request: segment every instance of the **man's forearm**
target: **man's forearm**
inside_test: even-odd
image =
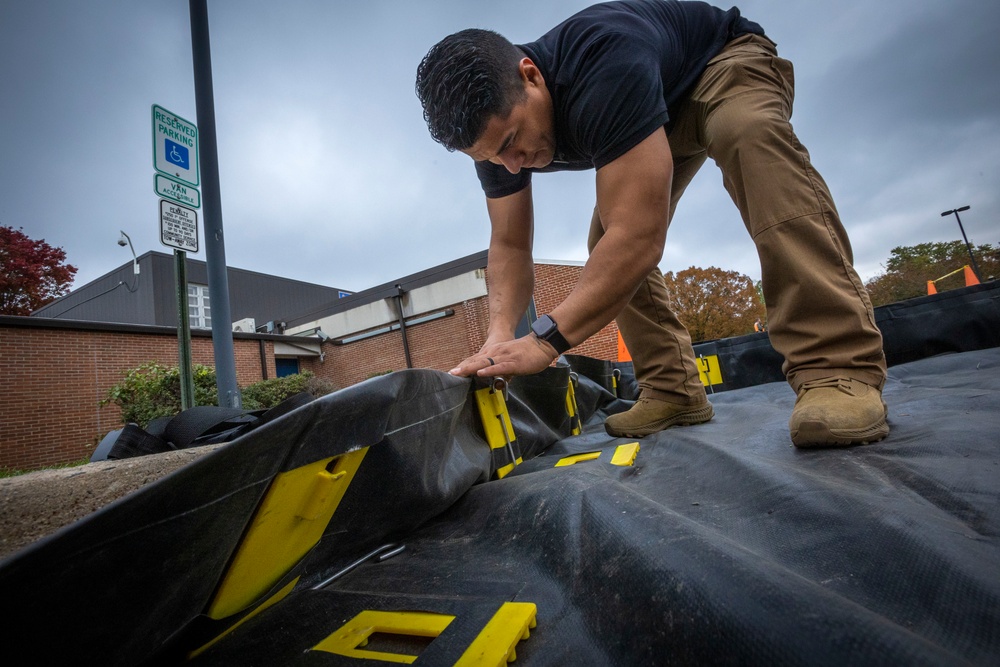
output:
[[[532,255],[533,229],[533,213],[531,189],[530,186],[508,197],[486,200],[492,228],[487,271],[489,298],[490,323],[487,343],[513,339],[517,325],[527,308],[533,292],[534,270]]]
[[[573,346],[581,343],[614,319],[631,298],[636,289],[657,264],[661,256],[662,239],[654,234],[642,239],[617,229],[608,231],[593,250],[574,289],[567,298],[550,313],[552,317],[559,325],[561,332]]]
[[[508,340],[513,338],[518,323],[526,311],[533,292],[534,278],[534,271],[532,255],[530,251],[491,244],[488,261],[487,277],[489,289],[489,321],[488,341]]]

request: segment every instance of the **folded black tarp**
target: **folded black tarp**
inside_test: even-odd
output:
[[[887,364],[891,366],[949,352],[968,351],[1000,346],[1000,281],[985,283],[885,305],[874,309],[876,323],[883,335]],[[766,332],[695,344],[695,354],[702,357],[703,370],[717,372],[712,377],[712,391],[717,392],[784,380],[782,366],[783,358],[771,345]]]
[[[307,404],[0,563],[9,654],[51,664],[197,663],[254,665],[487,664],[515,647],[519,665],[772,664],[997,664],[1000,653],[1000,348],[946,354],[892,367],[885,391],[892,433],[886,441],[861,448],[802,451],[791,447],[786,424],[795,397],[783,382],[715,393],[716,418],[707,424],[674,429],[636,441],[607,437],[600,421],[629,404],[614,395],[616,365],[578,358],[511,384],[499,415],[497,391],[434,371],[406,371],[380,377]]]
[[[308,650],[363,608],[424,609],[473,614],[482,599],[529,601],[538,605],[538,627],[516,647],[519,665],[790,664],[997,664],[1000,652],[1000,349],[938,357],[894,368],[885,393],[891,412],[892,435],[885,443],[843,450],[801,451],[790,446],[786,424],[794,396],[783,383],[734,391],[713,397],[718,415],[712,422],[644,438],[633,466],[615,466],[600,460],[553,467],[563,456],[613,448],[627,441],[609,439],[596,423],[584,435],[563,439],[504,479],[477,485],[431,523],[399,539],[407,551],[382,563],[368,563],[319,591],[305,589],[239,629],[200,658],[205,664],[356,664],[347,657],[338,662]],[[443,635],[436,656],[424,652],[418,664],[452,664],[459,655]]]

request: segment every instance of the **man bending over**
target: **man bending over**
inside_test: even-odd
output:
[[[492,231],[488,259],[490,323],[485,346],[451,372],[460,376],[534,374],[615,319],[632,356],[641,396],[629,411],[608,417],[605,428],[613,436],[639,437],[671,426],[708,421],[714,414],[701,382],[689,334],[670,309],[664,279],[657,267],[677,201],[708,156],[720,167],[726,187],[758,249],[771,343],[784,357],[783,372],[798,396],[789,424],[792,441],[801,448],[874,442],[888,435],[887,410],[880,396],[886,369],[881,338],[867,293],[853,267],[851,246],[826,185],[791,128],[793,79],[791,63],[781,58],[761,27],[733,8],[726,11],[701,2],[669,0],[625,0],[596,5],[577,13],[532,43],[514,45],[495,32],[472,29],[450,35],[432,48],[418,67],[416,88],[432,138],[473,158],[485,194]],[[564,301],[533,324],[531,334],[515,339],[514,330],[527,308],[533,291],[532,173],[595,168],[597,200],[589,231],[590,255],[576,287]]]

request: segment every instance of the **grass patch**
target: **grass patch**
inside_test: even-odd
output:
[[[7,478],[19,476],[24,474],[41,470],[62,469],[80,466],[90,462],[90,457],[82,459],[50,466],[45,468],[24,470],[25,469],[16,469],[0,466],[0,478]]]

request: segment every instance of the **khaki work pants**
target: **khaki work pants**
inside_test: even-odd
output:
[[[792,63],[778,57],[773,44],[766,38],[747,34],[732,41],[709,64],[690,95],[679,107],[668,138],[674,162],[670,218],[681,195],[708,156],[722,171],[725,187],[737,206],[759,252],[770,339],[775,349],[784,356],[783,372],[794,391],[807,381],[837,375],[856,379],[881,389],[886,370],[881,338],[867,293],[854,269],[850,243],[825,182],[810,164],[809,154],[796,137],[790,123],[794,87]],[[706,400],[688,332],[670,310],[668,293],[660,270],[653,270],[615,321],[633,358],[636,378],[644,394],[689,406]],[[605,232],[596,208],[587,245],[591,251]]]

